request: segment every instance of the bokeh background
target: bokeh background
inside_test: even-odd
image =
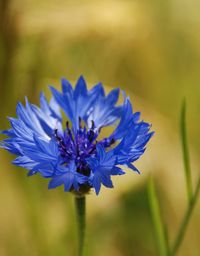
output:
[[[142,172],[141,176],[128,170],[126,176],[114,178],[115,190],[103,189],[101,194],[97,197],[92,193],[87,198],[87,235],[86,256],[152,256],[156,255],[156,243],[147,194],[147,179],[150,174],[155,177],[157,190],[160,201],[163,218],[169,229],[169,242],[173,241],[186,206],[187,201],[184,178],[179,131],[179,118],[181,102],[185,96],[187,103],[187,125],[189,133],[193,179],[195,185],[199,172],[200,130],[200,14],[200,2],[196,0],[104,0],[56,0],[0,0],[0,129],[8,128],[7,116],[15,116],[15,107],[18,100],[24,102],[24,95],[28,96],[31,102],[38,104],[38,95],[42,89],[49,97],[48,85],[54,85],[59,88],[60,77],[65,77],[74,83],[82,73],[88,82],[89,87],[100,81],[106,86],[107,91],[115,87],[120,87],[130,95],[135,110],[141,110],[143,119],[152,123],[152,129],[157,132],[149,144],[145,154],[136,165]],[[63,188],[47,191],[48,182],[38,176],[27,178],[25,170],[14,167],[11,163],[13,157],[1,149],[0,159],[0,256],[53,256],[76,255],[76,233],[75,212],[72,195],[63,192]],[[200,256],[199,236],[200,232],[200,207],[198,202],[184,240],[178,255],[185,256]]]

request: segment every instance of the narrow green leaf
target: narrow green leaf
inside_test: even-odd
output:
[[[167,239],[167,233],[166,228],[163,223],[162,221],[159,204],[157,196],[154,182],[152,177],[149,178],[148,187],[148,192],[149,200],[151,211],[153,222],[154,225],[156,238],[158,246],[159,254],[160,255],[164,256],[168,256],[169,254],[169,250],[167,244],[168,244]]]
[[[186,102],[187,101],[183,100],[180,117],[180,128],[182,147],[183,157],[185,174],[186,184],[187,193],[188,199],[189,204],[191,200],[193,195],[192,183],[191,172],[189,154],[187,139],[186,122]]]
[[[184,99],[181,110],[180,126],[181,134],[181,136],[183,155],[184,162],[185,176],[187,189],[188,201],[188,206],[186,210],[185,214],[181,223],[175,240],[173,244],[171,252],[171,256],[175,256],[183,240],[187,227],[192,215],[193,210],[197,201],[200,189],[200,177],[199,179],[195,189],[194,194],[193,193],[190,164],[189,157],[189,151],[187,142],[186,121],[186,103]]]
[[[193,211],[195,205],[199,194],[200,188],[200,178],[199,178],[195,191],[194,195],[189,204],[185,214],[181,223],[177,236],[172,248],[172,255],[176,255],[177,252],[183,240],[186,230],[187,227]]]

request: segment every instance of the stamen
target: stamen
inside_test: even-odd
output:
[[[95,133],[92,129],[89,131],[89,135],[88,138],[90,142],[92,142],[95,135]]]
[[[55,129],[54,134],[55,134],[55,138],[59,141],[63,140],[58,136],[58,129]]]
[[[67,132],[73,143],[74,143],[74,139],[70,128],[69,127],[69,121],[66,121],[66,128]]]
[[[92,122],[92,126],[91,129],[94,130],[95,126],[95,124],[93,120],[90,122]]]
[[[80,115],[79,117],[79,129],[83,128],[82,127],[81,121],[82,122]]]

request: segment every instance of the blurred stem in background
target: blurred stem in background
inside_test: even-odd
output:
[[[189,157],[189,152],[187,139],[186,128],[186,101],[184,100],[182,105],[180,117],[180,128],[183,156],[184,167],[185,173],[186,185],[188,200],[188,206],[185,213],[182,221],[178,230],[177,235],[171,249],[168,242],[168,233],[163,222],[160,212],[159,199],[158,201],[155,185],[152,177],[150,177],[148,185],[148,192],[150,205],[156,237],[157,243],[158,243],[159,255],[166,256],[175,256],[179,249],[184,237],[186,230],[188,224],[190,219],[199,194],[200,188],[200,177],[197,184],[193,195],[191,172]]]
[[[20,25],[20,17],[17,10],[13,8],[13,0],[0,0],[0,93],[1,99],[0,116],[6,116],[13,112],[13,104],[16,100],[16,90],[18,94],[20,84],[16,86],[16,72],[15,57],[19,47],[19,43],[20,33],[19,29]],[[28,183],[25,176],[24,178],[16,176],[16,179],[18,179],[18,185],[22,188],[25,201],[25,210],[28,222],[29,227],[31,231],[32,237],[32,243],[37,245],[36,249],[40,255],[49,255],[48,247],[45,247],[44,240],[40,239],[42,238],[39,220],[41,221],[37,216],[39,210],[37,208],[38,204],[38,200],[41,191],[36,188]],[[29,88],[35,91],[34,83],[29,83]],[[31,78],[37,79],[36,72],[33,70]],[[9,238],[14,243],[16,240],[16,236],[14,235]],[[3,118],[2,117],[1,124],[7,119]],[[36,69],[38,63],[33,63]],[[32,196],[31,199],[31,204],[30,201],[30,196]],[[38,57],[37,60],[41,60]],[[32,97],[35,95],[32,93]],[[38,56],[35,54],[36,58]]]
[[[148,190],[150,206],[155,230],[156,238],[159,254],[160,255],[164,256],[168,256],[169,255],[168,250],[169,252],[168,248],[167,239],[164,225],[162,221],[159,204],[155,188],[155,185],[152,177],[150,177],[148,185]]]
[[[184,98],[181,110],[180,127],[181,140],[182,144],[183,157],[185,174],[186,185],[188,200],[189,205],[191,201],[193,196],[192,180],[191,175],[190,161],[189,154],[187,139],[186,122],[186,102]]]
[[[19,24],[18,16],[16,11],[11,10],[11,6],[12,0],[1,0],[0,3],[0,90],[3,96],[1,99],[6,100],[5,104],[1,104],[1,111],[5,114],[9,111],[8,107],[11,107],[12,103],[12,95],[14,94],[13,71],[13,61],[15,52],[17,48],[19,31],[18,32]]]

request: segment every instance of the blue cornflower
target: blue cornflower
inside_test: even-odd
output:
[[[49,103],[42,92],[40,96],[40,107],[29,103],[26,97],[26,107],[18,102],[16,110],[18,118],[9,118],[11,129],[0,132],[9,137],[1,143],[1,147],[18,156],[13,162],[17,166],[23,167],[29,170],[28,175],[40,173],[42,177],[51,179],[49,183],[49,189],[54,188],[63,184],[65,191],[70,191],[80,194],[88,193],[91,188],[95,189],[96,194],[98,194],[102,184],[107,187],[112,188],[113,186],[111,178],[112,175],[121,175],[126,173],[121,169],[123,165],[139,173],[138,169],[132,164],[135,161],[144,153],[146,144],[152,136],[154,132],[150,132],[150,125],[143,121],[139,121],[140,117],[140,112],[133,113],[132,107],[129,98],[124,95],[124,101],[122,105],[116,105],[119,97],[120,89],[113,89],[107,96],[101,83],[88,90],[84,78],[81,76],[78,80],[74,90],[68,80],[62,79],[62,92],[58,91],[54,87],[50,87],[53,97]],[[107,126],[115,126],[114,132],[104,139],[100,139],[100,135],[101,129]],[[64,111],[68,121],[64,125],[60,109]]]

